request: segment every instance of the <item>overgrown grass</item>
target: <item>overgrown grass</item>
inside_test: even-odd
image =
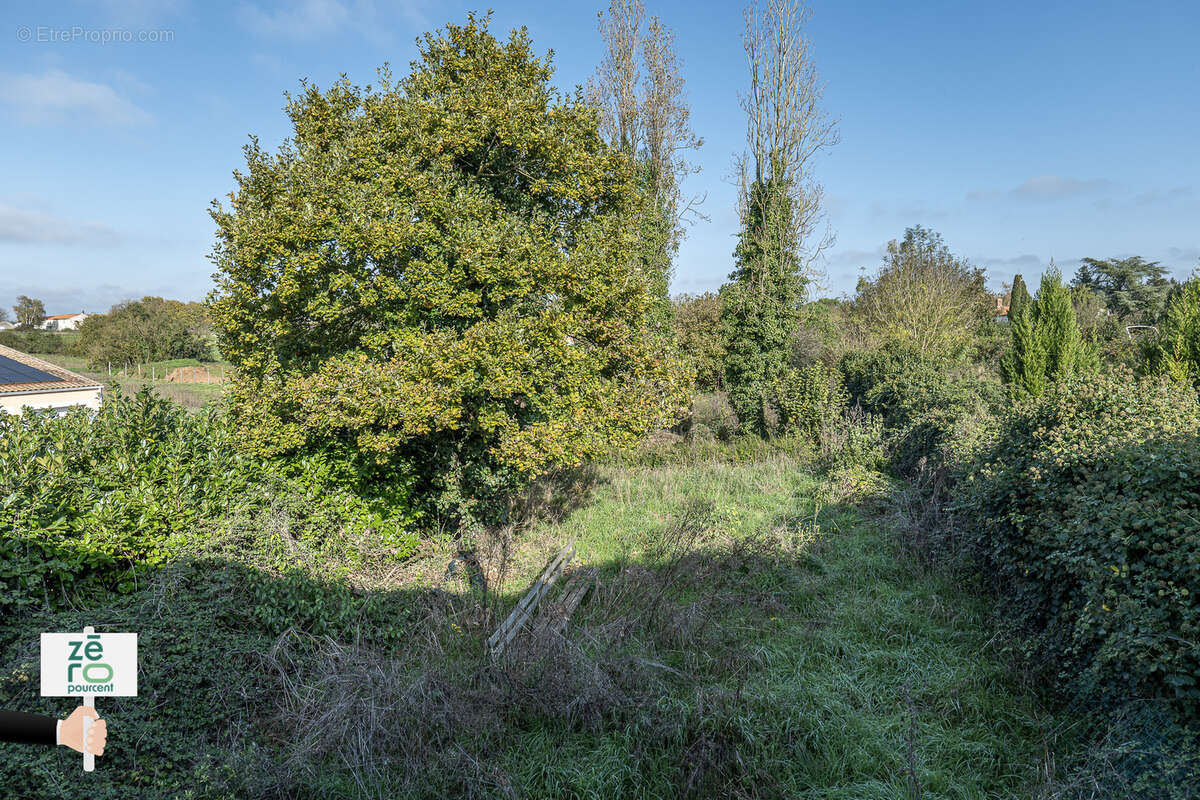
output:
[[[38,699],[31,675],[37,631],[78,629],[84,624],[142,632],[142,697],[108,704],[110,748],[89,784],[92,797],[175,797],[598,797],[1025,798],[1038,793],[1053,721],[1012,678],[992,648],[987,610],[948,578],[932,575],[896,551],[893,535],[881,523],[886,483],[865,473],[817,478],[796,457],[777,451],[755,461],[604,467],[557,485],[545,484],[538,504],[555,512],[524,528],[481,536],[474,546],[488,589],[446,574],[456,545],[433,540],[404,565],[364,558],[335,577],[275,520],[248,520],[239,537],[170,566],[136,594],[106,605],[6,621],[12,644],[4,654],[3,707],[66,713],[70,703]],[[483,642],[553,553],[574,539],[581,563],[600,569],[595,588],[563,636],[521,637],[498,663],[484,655]],[[1,748],[0,781],[5,797],[64,797],[77,795],[72,755]]]
[[[727,604],[713,623],[727,633],[714,660],[738,663],[730,673],[692,674],[672,699],[695,710],[696,699],[708,691],[736,698],[723,721],[718,714],[707,722],[736,726],[740,745],[726,754],[750,780],[720,787],[733,795],[844,798],[945,797],[1028,797],[1034,792],[1050,719],[1016,683],[991,649],[987,610],[948,579],[925,572],[897,553],[891,536],[873,519],[871,497],[841,498],[831,482],[814,477],[789,457],[777,457],[751,464],[682,466],[608,472],[595,502],[562,523],[539,532],[549,541],[576,540],[585,560],[607,565],[656,564],[655,545],[681,514],[698,503],[710,503],[709,534],[736,540],[766,536],[777,544],[770,567],[725,577],[696,591],[739,595],[759,601]],[[609,796],[615,791],[655,797],[654,775],[630,773],[638,744],[624,731],[578,734],[564,740],[540,730],[523,737],[508,764],[533,796],[556,794],[566,788],[584,795]],[[674,656],[686,662],[686,645]],[[563,758],[564,743],[573,758]]]

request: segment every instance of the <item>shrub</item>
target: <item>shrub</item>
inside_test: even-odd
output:
[[[693,399],[691,417],[688,429],[688,433],[691,438],[701,440],[712,437],[722,441],[731,441],[740,431],[740,424],[727,395],[723,392],[697,394]]]
[[[722,302],[720,296],[710,291],[699,295],[682,295],[674,299],[674,327],[681,351],[690,362],[694,370],[696,388],[702,391],[717,391],[723,386],[726,345],[721,332],[721,316]]]
[[[349,555],[366,543],[405,555],[415,544],[410,528],[414,518],[402,483],[394,484],[389,494],[374,499],[355,492],[345,470],[330,463],[273,464],[242,455],[222,413],[215,409],[192,414],[145,388],[134,396],[123,395],[116,386],[107,390],[99,413],[77,408],[60,417],[42,411],[0,418],[0,526],[9,532],[0,542],[0,610],[9,612],[33,605],[53,605],[104,590],[131,591],[145,572],[260,509],[285,509],[291,522],[282,534]]]
[[[66,334],[56,332],[33,330],[5,330],[0,332],[0,344],[28,353],[47,355],[65,354],[71,351],[74,338]]]
[[[790,368],[778,381],[775,392],[782,421],[787,429],[819,439],[823,431],[843,420],[847,406],[848,397],[839,374],[818,361],[801,368]]]
[[[1200,412],[1191,389],[1157,379],[1136,379],[1125,370],[1110,375],[1066,382],[1008,412],[957,481],[954,506],[967,525],[968,541],[1004,612],[1030,636],[1026,654],[1034,665],[1057,673],[1067,690],[1089,698],[1161,697],[1179,705],[1193,721],[1200,719],[1200,647],[1200,610],[1195,593],[1200,583]]]
[[[877,350],[853,351],[843,358],[840,366],[852,404],[860,404],[867,411],[880,415],[890,429],[902,428],[913,422],[917,416],[931,411],[972,408],[981,405],[990,406],[1000,402],[999,384],[979,371],[950,361],[922,356],[918,353],[902,346],[889,345]]]
[[[1157,351],[1152,354],[1157,370],[1180,382],[1191,382],[1200,389],[1200,277],[1196,277],[1186,283],[1170,297],[1160,339],[1157,345]]]
[[[820,456],[826,468],[842,468],[855,467],[873,471],[882,469],[887,461],[887,445],[882,419],[877,415],[863,412],[859,406],[844,408],[841,417],[828,420],[820,441]]]
[[[975,426],[1003,401],[999,381],[984,372],[969,369],[950,361],[924,356],[908,348],[892,344],[876,350],[851,352],[843,358],[841,366],[852,403],[882,418],[892,465],[903,475],[912,475],[927,467],[940,467],[948,456],[946,451],[964,424]]]

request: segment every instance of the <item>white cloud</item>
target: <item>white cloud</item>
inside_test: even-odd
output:
[[[71,221],[37,211],[0,204],[0,243],[33,244],[59,244],[109,246],[117,243],[121,237],[112,229],[100,223]]]
[[[1031,177],[1016,187],[1006,190],[985,189],[970,191],[966,198],[970,201],[1008,199],[1043,201],[1101,192],[1110,188],[1113,184],[1105,179],[1079,179],[1049,174]]]
[[[1108,180],[1100,179],[1081,180],[1055,175],[1041,175],[1030,178],[1010,192],[1015,195],[1033,198],[1054,198],[1093,192],[1107,188],[1109,184]]]
[[[11,106],[20,120],[30,123],[58,122],[82,116],[110,125],[136,125],[151,121],[152,116],[121,96],[109,85],[74,78],[60,69],[52,69],[40,75],[26,73],[0,75],[0,102]]]

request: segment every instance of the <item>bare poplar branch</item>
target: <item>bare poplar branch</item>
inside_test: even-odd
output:
[[[737,161],[740,211],[744,221],[755,203],[765,223],[754,227],[762,253],[795,253],[803,279],[810,281],[816,276],[815,259],[834,241],[822,210],[823,189],[814,176],[814,156],[839,142],[835,124],[821,108],[824,86],[820,80],[803,30],[812,12],[801,0],[752,0],[746,10],[743,40],[750,73],[750,89],[740,100],[747,117],[747,151]],[[787,269],[789,259],[781,259],[778,268]]]

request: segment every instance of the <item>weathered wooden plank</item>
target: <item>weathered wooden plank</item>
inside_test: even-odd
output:
[[[575,552],[573,543],[567,545],[551,562],[507,618],[488,640],[488,646],[493,655],[499,655],[517,634],[522,626],[528,621],[538,604],[553,585]]]
[[[545,629],[557,634],[562,634],[583,599],[592,586],[596,578],[597,571],[594,567],[577,570],[563,590],[563,599],[553,615],[546,620]]]

